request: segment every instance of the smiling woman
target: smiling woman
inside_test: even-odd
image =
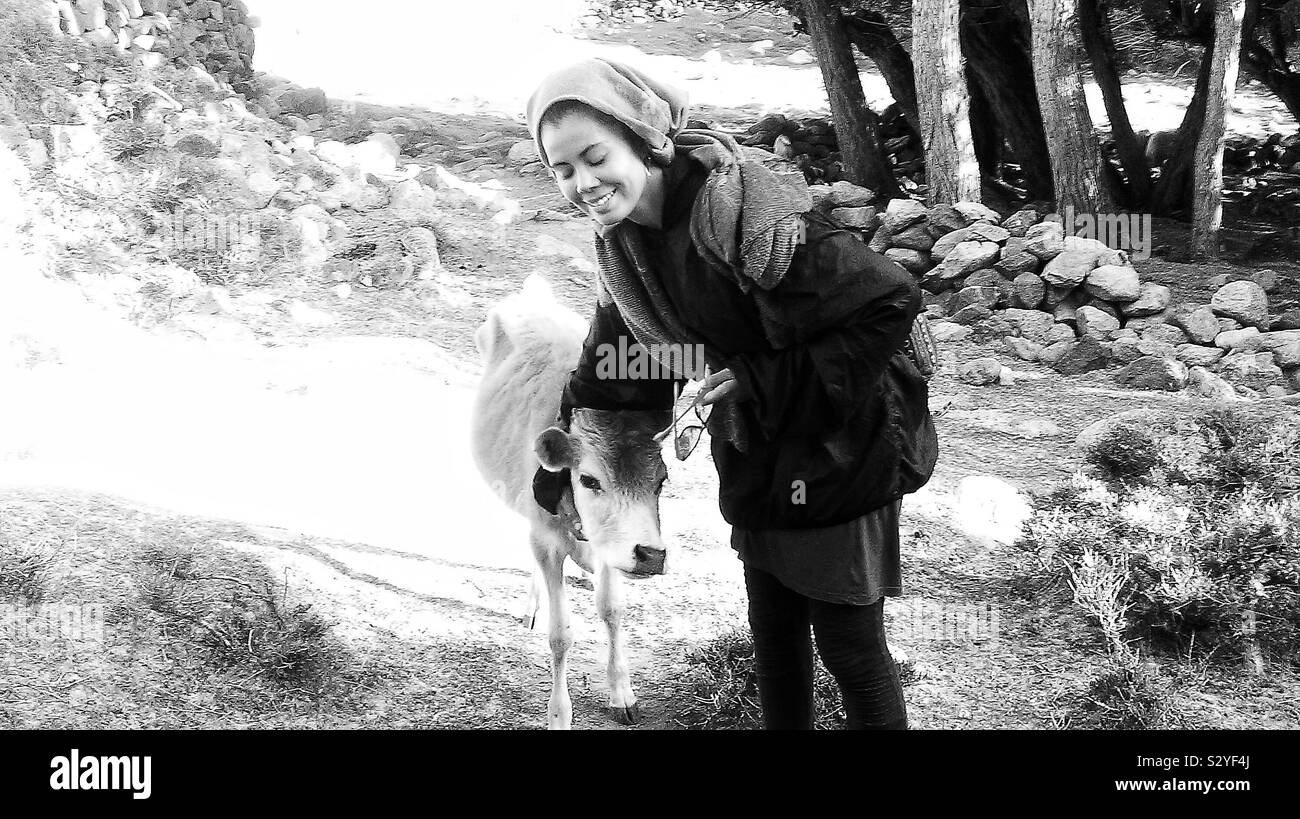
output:
[[[767,152],[744,149],[728,133],[686,127],[686,95],[622,63],[590,58],[546,77],[528,102],[528,118],[539,153],[563,194],[593,220],[598,264],[596,309],[581,356],[564,392],[559,425],[565,427],[581,412],[671,411],[676,387],[692,376],[682,364],[659,359],[669,372],[656,376],[602,366],[602,350],[636,345],[651,352],[698,346],[710,372],[698,397],[696,419],[709,433],[723,516],[733,525],[732,544],[743,563],[764,721],[769,728],[812,728],[812,630],[818,651],[841,687],[850,728],[905,728],[906,714],[899,680],[883,636],[883,597],[900,595],[899,499],[927,482],[938,452],[925,381],[901,349],[922,302],[912,276],[812,210],[810,193],[799,169]],[[553,516],[565,498],[594,490],[554,469],[534,477],[534,499]],[[688,458],[699,428],[678,453]]]

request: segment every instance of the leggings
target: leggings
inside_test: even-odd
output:
[[[849,729],[907,729],[907,718],[900,678],[887,648],[883,620],[883,598],[868,606],[831,603],[809,598],[782,585],[772,574],[745,566],[745,578],[749,601],[749,617],[754,640],[758,689],[765,729],[810,729],[814,728],[813,663],[810,628],[815,632],[818,654],[840,688]]]

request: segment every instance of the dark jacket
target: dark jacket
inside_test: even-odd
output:
[[[690,241],[686,218],[704,179],[703,171],[680,155],[669,169],[662,230],[627,225],[642,232],[650,260],[681,319],[719,353],[753,399],[740,402],[750,430],[748,450],[742,453],[715,433],[711,449],[719,475],[721,512],[728,522],[744,529],[793,529],[828,526],[854,519],[919,488],[928,478],[937,454],[937,441],[927,407],[927,383],[899,350],[921,308],[920,290],[908,272],[814,212],[805,215],[805,237],[784,277],[773,289],[742,292],[731,274],[711,268]],[[582,357],[563,398],[565,420],[572,406],[605,409],[669,409],[673,394],[672,380],[597,378],[597,349],[605,343],[617,350],[620,336],[629,334],[614,306],[597,307]],[[788,343],[775,347],[769,331],[774,319],[788,329]],[[767,313],[760,321],[759,299]]]

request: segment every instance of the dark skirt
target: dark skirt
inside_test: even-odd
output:
[[[772,574],[784,585],[808,597],[832,603],[871,605],[886,596],[895,597],[902,595],[899,523],[901,505],[899,501],[849,522],[819,529],[784,530],[745,530],[732,527],[732,547],[746,565]]]

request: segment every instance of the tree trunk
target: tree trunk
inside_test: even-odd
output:
[[[1296,121],[1300,123],[1300,73],[1292,71],[1287,61],[1285,45],[1276,31],[1272,32],[1273,48],[1260,41],[1257,35],[1259,0],[1247,0],[1242,36],[1241,68],[1252,78],[1264,84],[1285,106]]]
[[[1207,58],[1211,65],[1205,120],[1195,150],[1192,241],[1195,254],[1215,257],[1219,254],[1218,236],[1222,218],[1223,156],[1226,127],[1226,117],[1231,108],[1238,76],[1242,29],[1246,0],[1216,0],[1213,48]]]
[[[867,106],[858,71],[847,35],[840,21],[838,6],[831,0],[803,0],[804,16],[809,33],[814,42],[819,64],[828,96],[846,175],[849,181],[872,188],[885,198],[898,198],[903,196],[880,144],[877,116]]]
[[[1004,139],[1009,155],[1005,158],[1019,163],[1025,175],[1025,185],[1030,199],[1051,199],[1053,195],[1051,168],[1046,138],[1033,79],[1033,66],[1029,54],[1029,37],[1026,23],[998,0],[967,0],[963,5],[961,28],[962,49],[967,59],[967,71],[973,102],[981,94],[999,127],[1000,138],[991,146],[981,139],[982,129],[976,124],[972,124],[977,147],[981,154],[1001,154]],[[973,119],[979,118],[979,113],[972,108]]]
[[[1150,168],[1145,157],[1144,146],[1134,133],[1123,98],[1121,82],[1114,63],[1116,52],[1108,14],[1109,0],[1079,0],[1079,20],[1083,42],[1090,59],[1094,76],[1101,90],[1114,141],[1128,179],[1129,206],[1137,208],[1145,206],[1151,192]]]
[[[1100,146],[1095,136],[1081,81],[1081,67],[1076,46],[1078,31],[1076,11],[1077,0],[1033,0],[1031,11],[1034,75],[1047,138],[1058,210],[1070,206],[1078,213],[1101,213],[1114,211],[1108,181],[1103,170]]]
[[[894,99],[902,109],[909,125],[915,131],[919,128],[913,60],[895,34],[890,25],[880,13],[860,9],[852,15],[843,15],[841,19],[851,43],[873,62],[884,78]]]
[[[1150,200],[1150,208],[1155,215],[1170,216],[1188,205],[1192,193],[1193,157],[1205,114],[1212,60],[1208,54],[1202,60],[1194,92],[1178,131],[1174,146],[1170,152],[1172,158],[1165,163]]]
[[[970,107],[959,40],[959,0],[912,0],[913,31],[925,31],[927,36],[913,38],[913,61],[917,71],[916,83],[919,124],[926,163],[929,203],[980,201],[979,167],[975,157],[969,117]]]

